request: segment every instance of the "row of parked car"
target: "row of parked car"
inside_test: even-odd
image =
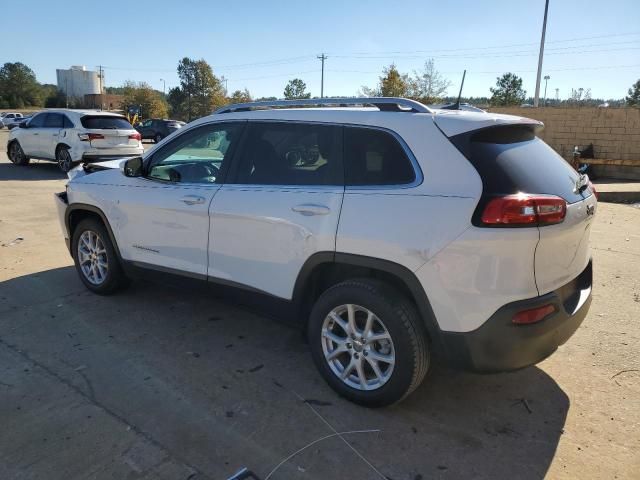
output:
[[[11,129],[19,125],[20,123],[29,119],[31,115],[25,116],[21,113],[13,112],[0,112],[0,129],[6,128]]]
[[[109,160],[139,155],[144,151],[142,144],[142,139],[151,139],[157,142],[184,126],[184,122],[162,119],[149,119],[133,127],[125,116],[108,112],[60,109],[43,111],[27,117],[19,113],[4,113],[1,123],[11,129],[7,145],[7,155],[15,165],[26,165],[33,159],[56,161],[63,172],[68,172],[76,163],[84,161]]]

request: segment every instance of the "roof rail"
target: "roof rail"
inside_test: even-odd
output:
[[[433,113],[430,109],[421,103],[410,99],[395,97],[356,97],[352,98],[331,98],[288,100],[263,101],[233,104],[231,104],[220,108],[213,113],[217,114],[239,112],[262,109],[289,108],[293,108],[313,106],[326,106],[330,105],[343,106],[367,106],[371,105],[377,107],[381,111],[420,113]]]

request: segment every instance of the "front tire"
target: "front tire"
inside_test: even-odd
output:
[[[30,158],[26,157],[22,148],[18,142],[16,140],[10,144],[9,149],[9,158],[11,162],[17,165],[21,166],[25,166],[29,164]]]
[[[87,288],[96,294],[105,295],[113,293],[120,288],[126,286],[126,279],[115,250],[105,226],[96,219],[85,219],[80,222],[73,232],[72,241],[72,253],[76,269],[82,281]]]
[[[430,357],[425,328],[413,304],[391,286],[375,280],[364,279],[345,281],[330,288],[322,294],[313,307],[309,321],[308,337],[313,359],[322,376],[337,393],[351,401],[369,407],[378,407],[390,405],[401,400],[411,393],[423,380],[429,367]]]
[[[64,147],[59,147],[56,152],[56,160],[59,168],[62,172],[66,173],[73,168],[73,162],[68,148]]]
[[[163,138],[163,136],[159,133],[158,132],[155,136],[154,140],[156,144],[161,142]]]

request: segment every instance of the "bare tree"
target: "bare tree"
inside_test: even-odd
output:
[[[425,61],[423,69],[419,71],[414,70],[413,76],[409,81],[409,95],[410,97],[427,104],[433,103],[446,96],[447,91],[452,82],[445,78],[435,69],[433,58]]]

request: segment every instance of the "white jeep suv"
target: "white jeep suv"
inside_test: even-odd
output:
[[[56,161],[63,172],[69,171],[75,162],[102,160],[127,157],[142,154],[143,150],[140,133],[135,130],[124,116],[112,113],[95,111],[63,110],[47,110],[34,115],[28,122],[24,122],[11,131],[7,144],[7,154],[10,160],[17,165],[28,165],[31,158]]]
[[[592,271],[588,242],[597,200],[590,182],[535,135],[542,123],[514,116],[447,110],[432,110],[412,100],[389,98],[330,99],[233,105],[190,124],[141,157],[75,168],[65,192],[56,195],[63,233],[81,279],[92,292],[107,294],[126,284],[125,278],[147,272],[205,282],[238,301],[263,304],[280,318],[292,320],[306,330],[312,356],[322,376],[340,395],[366,406],[387,405],[401,400],[421,383],[434,356],[474,371],[497,372],[522,368],[545,359],[572,335],[587,314],[591,299]]]

